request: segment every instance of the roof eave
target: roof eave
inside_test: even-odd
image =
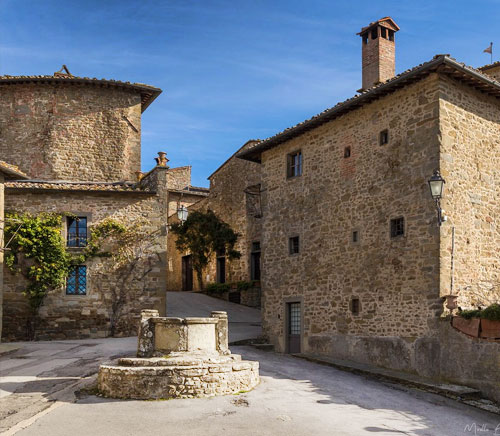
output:
[[[312,118],[286,130],[258,144],[254,147],[243,151],[237,154],[237,158],[248,160],[255,162],[261,162],[261,153],[292,138],[300,135],[316,127],[334,119],[343,114],[383,96],[398,89],[406,84],[414,82],[436,70],[441,65],[447,65],[475,79],[480,81],[486,86],[496,88],[500,97],[500,83],[486,76],[480,72],[468,67],[445,55],[437,55],[435,58],[419,67],[402,74],[395,78],[373,88],[368,90],[363,93],[335,106]]]

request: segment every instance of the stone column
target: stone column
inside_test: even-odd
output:
[[[220,354],[227,355],[231,354],[228,345],[228,320],[227,313],[223,311],[211,311],[211,318],[217,318],[218,322],[216,326],[216,342],[217,349]]]
[[[154,351],[155,335],[155,324],[152,319],[160,316],[158,310],[141,310],[141,317],[139,329],[138,344],[137,357],[152,357]]]

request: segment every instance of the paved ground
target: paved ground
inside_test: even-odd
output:
[[[227,434],[236,435],[322,435],[345,436],[373,435],[390,436],[397,434],[424,436],[482,434],[495,435],[495,427],[500,424],[500,417],[483,412],[438,396],[388,385],[291,357],[258,351],[248,347],[233,347],[233,352],[241,353],[246,358],[261,361],[262,383],[252,392],[232,396],[193,400],[147,401],[118,401],[89,396],[80,399],[75,403],[66,403],[41,417],[31,425],[17,434],[23,436],[77,436],[82,435],[109,436],[142,435],[146,436],[175,434],[179,436],[199,434],[205,436]],[[480,433],[479,428],[489,428],[489,433]],[[465,430],[475,424],[477,432]]]
[[[229,327],[229,338],[230,342],[238,341],[243,339],[254,338],[258,337],[261,333],[261,315],[259,310],[207,296],[203,294],[188,292],[167,292],[167,315],[175,317],[202,317],[209,316],[211,311],[216,310],[225,311],[228,313]]]
[[[205,436],[227,434],[236,435],[322,435],[345,436],[372,435],[391,436],[397,434],[420,436],[452,436],[478,434],[490,436],[500,436],[500,417],[427,393],[382,383],[289,356],[255,350],[250,347],[232,347],[233,352],[261,363],[261,384],[253,391],[238,395],[208,399],[157,401],[121,401],[105,399],[86,394],[73,394],[85,383],[90,383],[99,363],[120,355],[135,354],[136,338],[22,343],[18,351],[0,358],[0,434],[48,436],[111,436],[201,435]],[[198,295],[191,297],[187,294],[169,295],[169,316],[204,315],[212,309],[228,310],[232,328],[239,329],[242,336],[249,334],[251,324],[256,323],[255,314],[238,305],[233,312],[231,304]]]

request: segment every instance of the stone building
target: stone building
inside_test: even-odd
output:
[[[155,309],[165,315],[167,230],[166,219],[173,202],[180,198],[188,204],[206,193],[190,186],[190,167],[169,169],[165,153],[159,153],[156,166],[146,174],[141,174],[141,114],[162,91],[147,85],[109,80],[74,77],[66,69],[51,76],[0,76],[0,152],[3,158],[15,164],[28,175],[29,180],[6,182],[6,211],[35,213],[54,212],[63,215],[63,235],[70,251],[77,253],[85,246],[90,227],[106,218],[112,218],[127,226],[140,225],[145,239],[135,246],[138,260],[130,263],[125,270],[114,270],[107,259],[95,260],[75,267],[68,276],[66,287],[49,292],[40,310],[37,331],[37,339],[85,337],[105,337],[113,330],[116,335],[135,334],[141,309]],[[6,273],[4,279],[4,308],[3,337],[9,340],[25,338],[29,310],[26,298],[21,294],[26,285],[20,276]]]
[[[438,55],[427,62],[394,77],[396,23],[387,17],[361,29],[363,80],[361,93],[301,123],[241,151],[237,156],[260,165],[263,216],[261,220],[263,319],[263,329],[278,351],[311,354],[351,360],[417,373],[424,376],[472,384],[499,399],[500,383],[498,368],[500,352],[498,343],[474,340],[453,330],[444,318],[443,297],[453,292],[459,294],[458,305],[465,308],[499,299],[500,234],[498,228],[500,212],[500,83],[496,81],[500,65],[494,64],[478,70],[458,62],[448,55]],[[438,227],[436,210],[427,181],[437,169],[446,181],[442,206],[449,220]],[[455,237],[452,260],[452,233],[454,228]]]
[[[1,342],[3,303],[3,268],[5,244],[4,237],[4,184],[6,180],[26,179],[26,175],[20,171],[18,168],[3,161],[0,161],[0,340]]]
[[[200,201],[188,207],[188,211],[201,210],[211,210],[231,227],[239,236],[235,249],[241,253],[241,259],[228,261],[223,253],[217,253],[213,258],[204,274],[205,284],[210,282],[225,283],[236,283],[240,281],[260,281],[260,256],[261,222],[262,213],[260,201],[261,194],[260,181],[260,165],[236,158],[236,154],[255,144],[255,140],[248,141],[208,177],[210,184],[208,196]],[[169,240],[168,258],[169,262],[168,289],[172,291],[199,289],[199,285],[193,272],[189,253],[179,253],[175,246],[175,237],[171,236]],[[251,305],[258,305],[260,300],[260,289],[257,284],[257,288],[251,291],[253,301],[245,301],[245,295],[242,302]],[[177,221],[177,215],[169,215],[169,223]]]

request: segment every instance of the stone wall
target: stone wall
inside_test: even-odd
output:
[[[485,74],[486,74],[494,79],[498,81],[500,78],[500,65],[497,61],[496,64],[499,64],[481,71]]]
[[[435,319],[432,324],[432,335],[426,335],[418,338],[412,337],[405,338],[393,336],[369,336],[344,334],[328,335],[318,335],[313,338],[309,353],[317,355],[334,356],[339,359],[349,360],[390,369],[394,369],[415,374],[438,381],[465,385],[479,389],[487,397],[500,402],[500,376],[498,370],[500,363],[500,348],[499,343],[469,337],[451,327],[450,322],[445,319]]]
[[[108,217],[127,225],[143,223],[148,233],[144,258],[134,266],[133,274],[129,277],[121,271],[113,271],[111,263],[106,273],[106,259],[92,259],[87,264],[87,296],[66,295],[65,289],[57,289],[50,292],[40,310],[40,318],[37,329],[37,339],[59,339],[109,336],[110,330],[111,305],[116,299],[112,294],[126,287],[126,302],[120,314],[117,324],[117,335],[136,334],[141,309],[156,309],[165,315],[166,263],[166,202],[161,200],[166,197],[166,169],[158,167],[144,181],[157,189],[157,194],[149,194],[133,192],[41,192],[10,189],[5,210],[34,213],[47,212],[89,214],[89,226]],[[27,299],[22,295],[25,284],[19,276],[5,273],[4,312],[4,337],[9,340],[25,339],[28,313]]]
[[[500,233],[499,229],[500,209],[500,107],[497,99],[490,97],[450,79],[443,78],[440,82],[440,114],[441,144],[440,165],[441,173],[446,181],[442,207],[449,218],[447,223],[441,227],[441,287],[442,295],[449,294],[451,285],[451,239],[452,227],[455,228],[454,272],[454,294],[459,293],[458,306],[465,308],[484,306],[500,301]]]
[[[167,179],[169,187],[173,189],[181,190],[191,185],[191,166],[184,166],[182,167],[170,168],[167,175]]]
[[[255,163],[241,160],[233,156],[209,177],[210,183],[210,192],[208,197],[190,206],[189,211],[210,209],[221,219],[230,225],[232,229],[240,235],[235,248],[241,252],[241,259],[226,262],[226,282],[250,281],[250,255],[252,242],[260,241],[261,236],[260,179],[260,165]],[[182,267],[181,258],[189,253],[179,253],[175,247],[175,236],[171,235],[168,248],[169,266],[168,289],[172,291],[182,290]],[[204,283],[216,282],[216,260],[215,254],[203,276]],[[194,272],[193,277],[195,291],[200,288]],[[253,141],[248,141],[238,152],[251,145]],[[169,222],[174,222],[178,219],[173,215]]]
[[[0,154],[2,158],[16,165],[32,179],[45,179],[93,181],[135,180],[135,172],[140,170],[141,97],[139,92],[117,88],[102,87],[93,85],[53,84],[36,82],[31,84],[14,84],[0,86],[1,101],[0,106]]]
[[[4,175],[0,170],[0,248],[3,249],[4,245]],[[1,342],[2,333],[3,311],[3,288],[4,252],[0,249],[0,342]]]
[[[439,232],[435,222],[434,206],[428,191],[427,180],[439,164],[438,118],[439,104],[438,76],[432,75],[425,79],[367,105],[263,153],[262,158],[262,176],[264,196],[263,251],[262,263],[263,327],[279,351],[287,350],[285,334],[286,302],[302,300],[302,351],[318,351],[320,338],[347,335],[417,337],[429,333],[429,322],[441,313],[442,306],[439,296]],[[286,155],[301,149],[303,157],[303,174],[299,177],[286,179]],[[396,238],[390,238],[390,219],[405,217],[405,234]],[[300,237],[300,254],[289,255],[289,237]],[[389,144],[379,146],[379,133],[385,129],[389,130]],[[360,314],[351,313],[351,299],[359,299]],[[352,242],[352,231],[358,231],[359,242]],[[344,158],[345,147],[351,148],[351,157]]]

